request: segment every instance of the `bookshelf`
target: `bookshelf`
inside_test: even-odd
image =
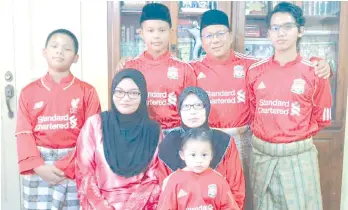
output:
[[[185,61],[197,58],[205,53],[200,46],[200,41],[199,28],[201,15],[206,11],[210,9],[216,9],[227,10],[226,13],[230,15],[231,11],[225,6],[226,2],[210,1],[159,1],[170,8],[172,19],[172,35],[170,47],[172,54]],[[134,57],[140,54],[145,48],[144,42],[142,41],[138,32],[140,27],[139,21],[142,7],[149,2],[157,2],[155,1],[122,1],[120,2],[115,2],[112,4],[119,4],[120,12],[119,20],[120,22],[120,34],[119,53],[120,57],[130,56]],[[227,4],[231,4],[229,1]]]

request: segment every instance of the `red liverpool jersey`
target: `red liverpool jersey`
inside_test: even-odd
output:
[[[287,143],[304,139],[313,136],[322,128],[330,124],[331,120],[331,112],[332,98],[330,86],[328,79],[321,79],[316,76],[312,64],[298,55],[295,60],[282,66],[272,57],[261,61],[252,65],[249,70],[247,75],[248,85],[248,92],[250,100],[252,116],[253,120],[251,126],[254,135],[266,141],[277,143]]]
[[[249,124],[249,105],[248,100],[246,97],[246,84],[245,79],[246,71],[252,63],[256,62],[258,60],[233,51],[231,51],[229,60],[221,62],[207,56],[199,61],[194,61],[190,63],[194,69],[197,79],[197,85],[207,91],[211,102],[211,110],[209,120],[209,126],[216,128],[231,128],[243,126]]]
[[[177,108],[177,98],[183,89],[189,86],[196,86],[196,79],[192,67],[188,64],[171,57],[169,51],[155,60],[153,57],[146,52],[145,52],[138,57],[125,63],[125,68],[133,68],[141,71],[144,75],[146,80],[148,92],[148,105],[151,118],[160,123],[163,129],[168,129],[180,126],[180,119]]]
[[[19,101],[16,131],[18,156],[18,161],[21,174],[32,173],[32,169],[44,164],[43,160],[40,156],[37,146],[56,149],[74,147],[81,128],[88,117],[100,112],[100,103],[95,89],[90,85],[78,79],[71,74],[65,78],[63,78],[59,84],[55,82],[49,74],[29,84],[23,88],[20,94]],[[56,166],[65,172],[69,176],[73,176],[73,168],[68,172],[64,170],[69,168],[67,164],[74,164],[71,157],[62,162],[57,161]]]
[[[168,177],[167,177],[163,186],[163,191],[161,194],[158,206],[158,210],[211,210],[215,209],[224,210],[240,210],[229,188],[227,181],[217,172],[209,168],[205,171],[199,174],[192,172],[179,169]]]

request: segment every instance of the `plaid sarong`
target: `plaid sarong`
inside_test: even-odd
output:
[[[23,190],[23,197],[24,209],[31,210],[79,210],[79,202],[77,194],[76,184],[74,180],[68,179],[65,180],[61,183],[54,186],[50,186],[47,182],[42,179],[38,175],[34,174],[35,175],[24,175],[22,180]],[[60,159],[68,154],[73,148],[65,149],[51,149],[42,147],[38,147],[42,157],[47,165],[48,164],[53,165],[55,161]]]
[[[233,136],[235,141],[236,146],[238,150],[242,166],[245,179],[246,192],[244,210],[253,210],[252,193],[250,178],[249,171],[250,165],[251,145],[251,139],[252,133],[250,129],[249,128],[246,132],[241,135],[235,135]]]
[[[253,204],[255,210],[267,210],[271,209],[280,210],[322,210],[322,201],[320,185],[320,178],[318,160],[318,153],[314,144],[312,138],[306,139],[301,141],[285,144],[279,144],[269,143],[252,136],[252,151],[250,172],[253,192]]]

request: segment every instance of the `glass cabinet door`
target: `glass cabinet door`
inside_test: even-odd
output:
[[[139,34],[140,24],[139,22],[142,9],[142,7],[148,2],[144,1],[121,1],[121,17],[120,40],[120,45],[121,57],[128,56],[135,57],[145,50],[145,45]]]
[[[305,33],[300,42],[299,46],[299,51],[302,56],[308,59],[314,56],[322,58],[331,63],[334,73],[336,72],[338,65],[338,52],[339,30],[340,1],[306,1],[300,2],[296,1],[294,3],[302,8],[306,19],[305,28]],[[266,24],[266,19],[267,13],[271,11],[280,1],[247,1],[245,4],[245,45],[244,49],[246,54],[260,58],[272,56],[274,52],[271,42],[268,38],[268,30]],[[335,119],[336,95],[337,77],[336,73],[330,78],[332,93],[334,97],[333,102],[332,118]]]

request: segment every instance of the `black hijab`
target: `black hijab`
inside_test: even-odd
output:
[[[159,157],[172,171],[176,171],[179,168],[183,168],[186,166],[184,161],[180,158],[179,153],[181,146],[181,141],[183,133],[190,129],[190,128],[185,125],[181,121],[181,129],[170,132],[160,144],[159,147]],[[223,158],[229,146],[230,142],[230,136],[223,132],[215,129],[211,129],[213,136],[212,142],[213,144],[213,158],[210,164],[210,168],[216,169]],[[210,102],[208,94],[202,88],[196,87],[188,87],[183,90],[178,99],[178,110],[180,114],[181,107],[183,102],[188,95],[193,94],[197,96],[203,103],[206,111],[206,122],[200,127],[203,128],[210,129],[208,123],[209,116],[210,112]]]
[[[111,100],[112,98],[116,87],[123,79],[128,78],[132,79],[139,88],[141,95],[141,99],[139,107],[133,114],[121,114],[117,109],[112,99],[110,111],[101,112],[104,154],[107,162],[113,172],[122,177],[131,177],[145,171],[152,160],[159,141],[160,130],[160,126],[149,118],[146,101],[147,101],[147,91],[145,78],[140,71],[133,69],[125,69],[116,74],[112,82]]]

